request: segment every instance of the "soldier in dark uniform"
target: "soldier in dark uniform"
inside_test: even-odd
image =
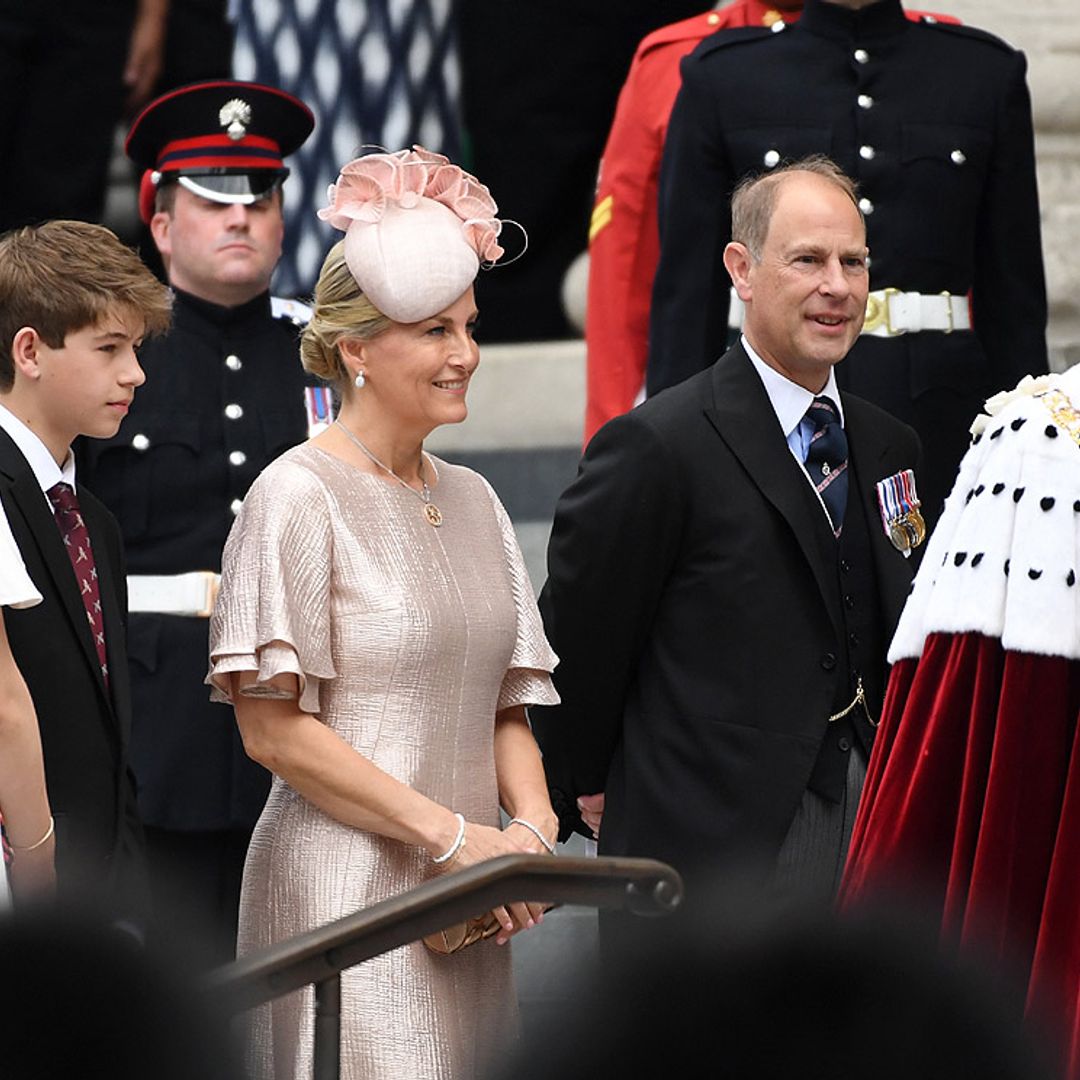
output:
[[[249,836],[269,789],[270,775],[245,756],[230,709],[210,703],[207,689],[208,627],[224,542],[249,485],[270,460],[307,437],[312,403],[325,401],[323,388],[312,388],[299,363],[297,322],[302,322],[302,304],[283,314],[267,289],[281,250],[283,159],[306,139],[314,124],[309,109],[289,94],[247,83],[221,81],[185,87],[156,99],[135,121],[127,139],[128,155],[146,170],[140,206],[167,269],[175,295],[174,324],[167,336],[146,346],[139,356],[148,380],[115,438],[81,447],[80,473],[120,521],[128,557],[131,614],[129,645],[133,691],[132,759],[147,836],[159,925],[172,936],[187,932],[195,961],[214,962],[231,958],[242,867]]]
[[[925,450],[920,492],[928,523],[936,518],[968,442],[966,426],[995,388],[1047,370],[1046,305],[1030,105],[1023,55],[987,32],[926,18],[908,21],[898,0],[808,0],[798,24],[725,31],[704,41],[682,64],[683,85],[670,119],[660,185],[661,255],[654,286],[647,383],[650,395],[711,364],[724,351],[729,319],[729,284],[720,257],[730,237],[729,195],[740,177],[810,153],[826,153],[859,182],[871,260],[871,292],[863,334],[836,373],[842,388],[867,398],[917,428]]]

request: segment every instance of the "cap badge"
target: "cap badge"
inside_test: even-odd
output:
[[[879,481],[876,487],[883,528],[890,541],[905,557],[909,557],[912,549],[920,545],[926,538],[926,527],[920,511],[921,502],[916,492],[914,472],[908,469]]]
[[[238,98],[234,98],[225,103],[219,111],[219,121],[222,127],[226,129],[229,138],[235,141],[241,140],[247,134],[247,127],[251,122],[252,111],[249,104]]]

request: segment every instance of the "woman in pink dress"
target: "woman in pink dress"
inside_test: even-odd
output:
[[[276,776],[248,854],[241,902],[239,948],[243,954],[314,928],[451,871],[503,854],[553,852],[557,826],[525,707],[557,700],[549,677],[556,660],[545,639],[527,573],[506,512],[483,477],[424,452],[423,439],[438,425],[465,420],[467,387],[480,359],[472,334],[477,316],[472,284],[479,266],[499,259],[497,209],[485,187],[440,156],[419,149],[364,157],[345,166],[322,216],[347,233],[325,260],[301,351],[307,370],[331,380],[342,394],[341,414],[325,432],[278,458],[252,486],[224,551],[222,588],[211,626],[211,679],[217,695],[232,701],[247,751]],[[348,970],[342,980],[342,1076],[353,1080],[475,1077],[515,1031],[516,1006],[507,940],[543,917],[537,904],[497,908],[498,934],[452,955],[435,955],[419,941]],[[313,1017],[311,988],[257,1010],[250,1044],[255,1075],[283,1079],[311,1075]],[[512,821],[502,829],[500,806]]]

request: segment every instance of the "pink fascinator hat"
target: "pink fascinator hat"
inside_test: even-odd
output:
[[[497,241],[503,224],[495,215],[498,209],[487,187],[443,156],[414,145],[412,150],[370,154],[346,164],[328,193],[329,206],[318,211],[318,217],[345,232],[344,255],[347,266],[365,295],[382,313],[397,322],[415,323],[443,311],[467,290],[482,265],[492,265],[505,253]]]

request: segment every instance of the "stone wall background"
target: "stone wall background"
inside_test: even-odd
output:
[[[919,5],[942,11],[998,35],[1026,53],[1029,69],[1028,79],[1033,102],[1044,253],[1050,309],[1048,334],[1052,365],[1057,371],[1080,361],[1080,2],[1076,0],[941,0],[940,4],[921,0]]]

